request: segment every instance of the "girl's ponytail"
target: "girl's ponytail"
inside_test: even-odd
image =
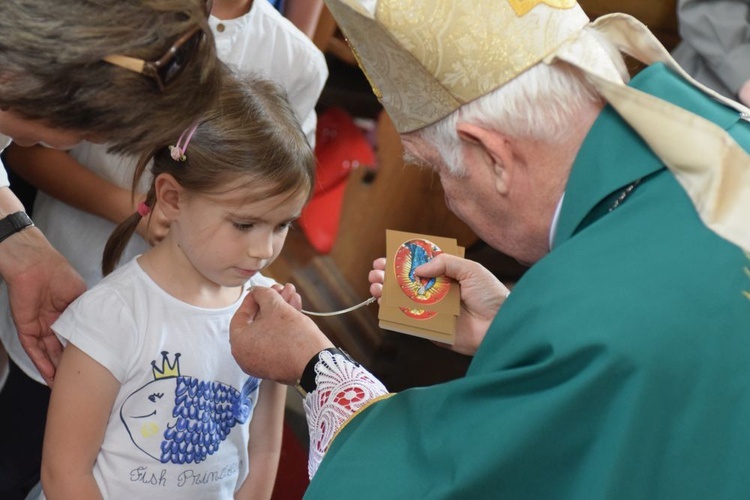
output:
[[[126,247],[136,230],[143,217],[150,216],[150,212],[156,201],[155,190],[152,179],[150,188],[144,201],[139,203],[137,211],[122,222],[115,228],[108,239],[103,252],[102,259],[102,273],[105,277],[112,272],[117,266]],[[142,156],[137,164],[133,180],[133,194],[146,167],[155,155],[155,150],[154,152]]]

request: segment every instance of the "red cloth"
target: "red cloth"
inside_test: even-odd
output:
[[[316,174],[316,184],[312,198],[301,214],[300,225],[311,244],[319,253],[326,254],[331,251],[337,235],[344,193],[347,179],[351,171],[361,165],[374,165],[376,160],[373,148],[363,132],[345,110],[333,107],[327,110],[319,116],[316,134],[316,156],[318,163]]]

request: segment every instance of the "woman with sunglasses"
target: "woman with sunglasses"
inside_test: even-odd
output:
[[[41,143],[64,150],[84,139],[108,142],[114,149],[140,154],[185,128],[216,99],[222,72],[206,20],[205,0],[146,0],[142,1],[102,0],[21,0],[0,3],[0,151],[12,140],[22,145]],[[49,243],[25,213],[23,205],[11,191],[5,171],[0,164],[0,274],[8,288],[13,319],[26,352],[48,384],[52,383],[61,347],[49,327],[67,305],[86,289],[79,275]],[[4,438],[0,447],[0,499],[21,498],[37,478],[20,475],[27,450],[12,450]],[[7,364],[0,363],[0,385],[7,376]],[[3,408],[3,414],[22,412],[23,408]]]

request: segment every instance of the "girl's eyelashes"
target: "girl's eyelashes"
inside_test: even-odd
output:
[[[292,220],[282,223],[277,226],[277,231],[280,232],[295,228],[294,227],[294,222],[295,221]]]
[[[256,226],[256,222],[231,222],[234,228],[240,231],[246,232],[251,230]],[[275,229],[276,232],[281,232],[285,231],[294,227],[294,220],[291,220],[278,224]]]
[[[234,228],[241,231],[245,231],[245,232],[250,230],[256,225],[253,223],[248,223],[232,222]]]

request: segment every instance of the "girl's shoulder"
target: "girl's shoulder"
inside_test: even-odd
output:
[[[102,278],[100,282],[95,285],[92,289],[99,287],[108,287],[110,288],[124,286],[133,286],[132,283],[142,280],[143,276],[145,273],[137,262],[137,256],[130,260],[121,264],[112,272],[108,275]]]
[[[99,308],[128,308],[127,304],[132,303],[134,297],[141,295],[146,284],[144,280],[145,274],[134,259],[119,267],[85,292],[73,302],[69,308],[74,310],[83,308],[89,310]]]
[[[142,278],[138,274],[139,266],[132,261],[120,267],[82,295],[65,310],[52,326],[58,337],[74,344],[82,351],[113,374],[116,379],[122,383],[131,367],[132,355],[139,353],[144,342],[147,332],[143,326],[148,323],[143,319],[147,316],[150,307],[149,296]]]

